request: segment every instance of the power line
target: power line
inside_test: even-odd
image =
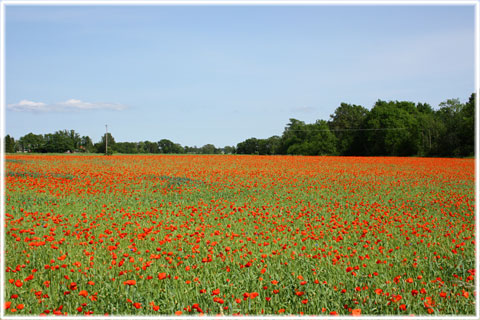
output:
[[[374,128],[356,129],[350,128],[348,129],[301,129],[297,130],[287,129],[284,131],[293,132],[309,132],[313,131],[318,132],[324,132],[331,131],[329,132],[342,131],[375,131],[404,130],[408,130],[408,128]],[[250,130],[253,128],[235,128],[229,127],[231,128],[199,127],[189,127],[187,128],[177,127],[174,129],[185,130],[196,130],[194,131],[211,130],[223,131],[232,130]],[[424,129],[420,129],[418,130],[422,130]]]
[[[312,129],[314,130],[309,129],[299,130],[292,130],[288,129],[285,131],[292,132],[304,132],[309,131],[324,132],[331,131],[329,132],[336,131],[379,131],[398,130],[407,130],[407,128],[368,128],[366,129],[326,129],[318,130]]]

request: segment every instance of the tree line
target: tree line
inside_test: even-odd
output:
[[[99,142],[93,143],[91,138],[87,136],[82,136],[73,130],[59,130],[52,134],[37,134],[29,133],[16,140],[8,134],[5,138],[5,152],[10,153],[20,152],[27,153],[90,153],[111,154],[115,153],[130,154],[147,154],[151,153],[176,154],[192,153],[197,154],[210,154],[235,153],[235,148],[228,146],[221,148],[217,148],[212,144],[207,144],[201,147],[196,147],[182,146],[167,139],[163,139],[157,142],[146,141],[134,142],[116,142],[111,133],[104,134]]]
[[[290,119],[281,136],[275,135],[266,139],[250,138],[233,146],[218,148],[211,144],[207,144],[201,147],[182,146],[167,139],[163,139],[157,142],[146,141],[136,142],[116,142],[110,133],[103,135],[100,141],[93,143],[90,137],[81,135],[73,130],[61,130],[51,134],[36,134],[30,133],[16,140],[8,134],[5,138],[5,152],[10,153],[18,152],[63,153],[68,152],[140,154],[144,153],[161,154],[245,154],[272,155],[331,155],[362,156],[435,156],[456,157],[473,156],[475,152],[475,94],[472,94],[467,102],[461,103],[459,99],[450,99],[441,103],[436,111],[429,104],[404,101],[386,101],[378,100],[370,110],[360,105],[342,103],[331,116],[329,120],[318,120],[313,123],[308,123],[295,119]],[[104,148],[108,137],[108,153]]]
[[[450,99],[441,103],[436,111],[428,104],[403,101],[386,101],[378,100],[370,110],[360,105],[342,103],[330,117],[329,121],[321,120],[309,124],[296,119],[290,119],[281,136],[275,136],[265,139],[250,138],[238,144],[236,150],[237,154],[257,154],[271,155],[275,154],[304,155],[382,156],[427,156],[458,157],[473,156],[475,152],[475,94],[472,94],[467,102],[461,103],[459,99]]]

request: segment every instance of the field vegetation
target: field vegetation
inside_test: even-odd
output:
[[[163,155],[141,156],[7,155],[5,178],[5,282],[3,286],[6,315],[195,315],[204,314],[281,315],[285,314],[334,315],[475,315],[475,222],[474,159],[372,157],[228,156]]]

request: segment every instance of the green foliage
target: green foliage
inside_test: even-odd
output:
[[[222,151],[223,151],[224,154],[234,154],[236,152],[236,148],[233,146],[225,146]]]
[[[29,133],[19,139],[19,146],[21,151],[24,152],[40,152],[44,144],[44,137],[41,135],[36,135],[32,133]]]
[[[282,139],[278,136],[273,136],[266,139],[259,139],[258,144],[258,153],[261,155],[270,155],[277,154],[277,152],[280,146],[281,140]]]
[[[107,148],[112,150],[112,152],[115,151],[116,145],[116,143],[114,137],[110,134],[112,133],[107,133],[102,136],[101,141],[95,144],[95,151],[98,153],[106,153],[106,149],[104,148],[108,147]],[[106,147],[106,142],[107,142],[107,146]]]
[[[72,152],[76,149],[76,145],[79,146],[80,144],[80,139],[79,135],[72,130],[70,131],[64,130],[62,131],[58,131],[53,134],[45,134],[44,139],[45,143],[42,149],[43,152],[50,152],[57,153]]]
[[[457,99],[450,99],[440,104],[440,109],[436,111],[428,104],[403,101],[386,101],[378,100],[370,111],[362,106],[342,103],[331,116],[328,123],[322,120],[318,120],[312,124],[307,124],[301,120],[291,119],[285,128],[281,137],[265,139],[250,138],[237,144],[237,154],[281,154],[304,155],[336,155],[393,156],[470,156],[474,155],[475,97],[473,93],[468,102],[463,104]]]
[[[326,121],[322,120],[318,120],[312,124],[306,124],[302,121],[295,119],[290,119],[290,122],[287,126],[280,140],[280,145],[279,149],[282,154],[301,155],[321,155],[336,154],[336,138],[330,130]]]
[[[411,315],[441,315],[445,317],[460,314],[473,318],[476,308],[475,284],[476,278],[475,161],[448,159],[396,159],[374,158],[361,160],[347,157],[302,158],[282,157],[141,157],[60,157],[9,155],[6,162],[4,262],[6,279],[2,284],[5,300],[4,313],[11,318],[34,317],[42,313],[85,317],[85,315],[162,316],[174,319],[175,311],[182,311],[184,316],[196,317],[201,312],[192,307],[199,306],[211,319],[220,312],[230,317],[236,314],[261,317],[267,315],[307,315],[327,318],[332,310],[346,316],[359,307],[365,319],[383,315],[396,315],[407,319]]]
[[[141,153],[137,147],[137,144],[140,148],[140,143],[128,142],[118,142],[117,144],[116,142],[115,148],[116,152],[120,153],[129,154],[134,154]]]
[[[159,147],[158,143],[148,141],[144,141],[143,144],[143,150],[141,150],[145,153],[159,153]]]
[[[86,136],[84,136],[81,138],[80,145],[80,150],[84,152],[88,152],[89,153],[94,151],[94,146],[92,141],[90,137]]]
[[[8,153],[14,153],[15,151],[15,139],[9,135],[8,134],[5,138],[5,152]]]
[[[363,153],[362,146],[363,146],[362,139],[362,132],[361,130],[364,124],[365,119],[368,113],[367,109],[361,106],[342,103],[341,104],[330,117],[329,127],[335,135],[337,139],[337,150],[340,155],[357,155]]]
[[[250,138],[242,142],[237,145],[237,153],[240,154],[258,154],[258,147],[259,149],[258,142],[259,140],[256,138]]]
[[[420,137],[418,123],[418,112],[413,102],[405,102],[393,101],[387,102],[378,100],[367,116],[366,120],[366,127],[370,130],[365,132],[366,150],[368,155],[376,155],[383,156],[387,155],[394,156],[403,156],[414,155],[418,153],[418,149]]]
[[[281,141],[280,137],[276,136],[272,136],[272,137],[265,139],[250,138],[238,144],[236,150],[237,154],[249,154],[270,155],[277,154],[280,146]]]
[[[217,150],[213,144],[207,144],[203,146],[202,146],[200,150],[200,153],[203,154],[214,154],[218,153]]]
[[[167,139],[163,139],[158,142],[158,149],[160,153],[169,154],[177,154],[184,153],[185,151],[183,147],[179,144],[171,141]]]
[[[461,120],[459,120],[461,124],[458,129],[459,129],[459,135],[462,142],[461,155],[466,156],[470,156],[474,155],[475,151],[475,92],[470,97],[468,102],[464,105],[460,113]]]
[[[185,153],[192,154],[247,154],[270,155],[280,154],[301,155],[329,155],[394,156],[425,156],[458,157],[473,156],[475,152],[475,94],[472,94],[467,103],[461,103],[459,99],[449,99],[441,103],[438,110],[434,110],[429,104],[404,101],[377,101],[370,111],[363,106],[343,103],[330,116],[330,121],[320,120],[309,124],[297,119],[290,119],[281,136],[272,136],[266,139],[252,137],[233,146],[217,148],[212,144],[207,144],[200,147],[183,146],[166,139],[155,142],[146,141],[140,142],[116,142],[112,135],[108,132],[108,149],[114,152],[129,154],[146,153],[181,154]],[[94,144],[88,136],[81,136],[73,130],[62,130],[52,134],[38,135],[30,133],[22,137],[17,141],[8,135],[5,138],[5,152],[21,151],[26,152],[90,152],[105,153],[105,134],[100,141]]]
[[[438,148],[435,153],[442,156],[450,156],[448,155],[457,156],[468,155],[468,151],[469,147],[464,144],[468,141],[473,145],[473,139],[474,134],[473,127],[469,128],[462,128],[463,124],[468,126],[468,122],[469,107],[465,108],[465,105],[460,102],[459,99],[448,99],[440,104],[440,109],[435,114],[438,122],[442,123],[439,134],[439,139],[442,143],[438,145]],[[469,138],[467,133],[470,128],[471,132],[472,138]],[[473,119],[473,112],[472,114],[472,121]],[[466,138],[467,141],[462,140]]]
[[[279,150],[279,154],[288,154],[288,149],[292,146],[297,144],[301,144],[306,138],[305,122],[295,119],[291,118],[285,129],[281,138]]]

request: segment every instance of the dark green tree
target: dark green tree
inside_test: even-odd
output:
[[[278,149],[280,154],[305,155],[331,155],[336,154],[336,139],[334,135],[330,130],[328,124],[325,120],[318,120],[312,124],[306,124],[302,121],[294,119],[290,119],[290,122],[285,129],[281,138]]]
[[[365,129],[367,129],[363,135],[365,143],[366,155],[377,156],[383,156],[387,155],[394,156],[404,156],[417,155],[421,144],[421,135],[418,120],[418,112],[414,103],[410,102],[389,101],[389,102],[378,100],[365,119]]]
[[[460,113],[460,118],[459,120],[460,124],[457,128],[459,132],[458,132],[462,145],[460,149],[460,154],[463,156],[473,156],[475,153],[475,93],[472,93],[467,103],[465,103]]]
[[[154,142],[148,141],[144,141],[144,149],[143,149],[145,153],[151,153],[156,154],[154,153],[159,153],[159,144]]]
[[[287,154],[298,155],[332,155],[336,154],[336,145],[337,141],[334,135],[330,130],[326,121],[324,120],[318,120],[312,124],[307,124],[304,128],[306,133],[302,141],[296,143],[289,146],[287,150]]]
[[[88,136],[82,136],[81,139],[79,149],[85,152],[89,153],[94,151],[94,148],[93,143],[90,137]]]
[[[441,123],[436,120],[434,113],[424,113],[420,112],[418,115],[418,121],[420,133],[420,137],[418,149],[418,156],[429,156],[434,155],[439,143],[441,142],[439,139],[439,135],[443,127]]]
[[[203,154],[214,154],[218,153],[218,151],[213,144],[206,144],[200,148],[200,153]]]
[[[72,138],[72,133],[67,130],[56,131],[54,134],[46,134],[44,137],[45,143],[42,150],[43,152],[56,153],[73,152],[75,149],[75,142]]]
[[[258,142],[258,153],[261,155],[273,155],[278,153],[281,141],[281,138],[278,136],[273,136],[266,139],[259,139]]]
[[[242,142],[238,143],[236,148],[237,152],[237,154],[258,154],[259,152],[259,140],[256,138],[249,138]]]
[[[100,142],[95,143],[94,147],[96,152],[105,154],[106,152],[106,147],[105,143],[108,142],[108,147],[107,145],[108,150],[108,154],[111,154],[116,151],[115,149],[116,143],[114,138],[111,133],[107,133],[102,136],[102,137]],[[105,139],[109,138],[108,139],[108,140]]]
[[[196,146],[191,146],[193,147],[187,146],[185,146],[184,149],[185,153],[190,154],[198,154],[200,153],[200,149]]]
[[[341,104],[330,117],[329,127],[337,138],[337,152],[341,155],[359,155],[363,153],[362,135],[363,135],[362,129],[367,115],[368,115],[369,110],[359,105],[354,105],[343,103]]]
[[[174,146],[175,144],[171,141],[167,139],[163,139],[159,141],[158,142],[158,146],[160,153],[168,154],[170,153],[174,153]]]
[[[458,156],[462,155],[462,149],[463,143],[461,139],[460,128],[458,127],[462,125],[462,110],[464,106],[459,99],[449,99],[439,104],[439,108],[435,114],[437,122],[440,122],[439,129],[440,127],[439,139],[441,142],[437,147],[436,154],[440,156]]]
[[[43,149],[45,143],[44,138],[41,134],[37,135],[32,133],[29,133],[19,139],[19,147],[21,151],[26,152],[41,152]]]
[[[295,145],[300,144],[306,139],[308,133],[307,128],[305,122],[292,118],[288,121],[290,121],[285,128],[280,140],[278,151],[279,154],[287,154],[290,147]]]
[[[15,153],[15,139],[9,135],[6,135],[5,140],[5,152],[8,153]]]
[[[226,154],[234,154],[236,153],[236,149],[235,146],[225,146],[223,149],[223,153]]]
[[[74,130],[70,130],[69,133],[70,140],[72,141],[73,145],[73,150],[70,151],[74,151],[79,150],[79,148],[81,145],[81,139],[80,134],[76,133]]]
[[[181,144],[177,143],[175,143],[175,153],[179,154],[183,154],[185,153],[185,149]]]
[[[132,142],[116,142],[115,145],[115,152],[119,153],[130,154],[135,154],[139,153],[139,150],[137,148],[138,143]]]

